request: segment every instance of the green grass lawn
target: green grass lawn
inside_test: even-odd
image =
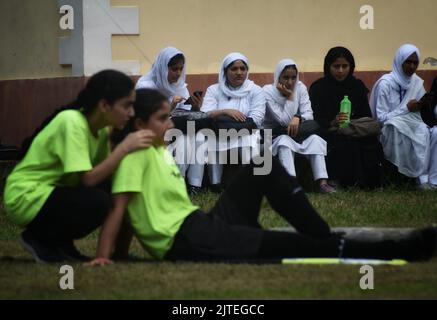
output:
[[[75,272],[75,289],[64,291],[59,288],[59,265],[40,265],[33,262],[29,254],[23,250],[17,240],[21,231],[6,220],[4,214],[0,213],[0,299],[314,299],[349,299],[437,299],[437,259],[421,263],[412,263],[401,267],[381,266],[374,269],[375,290],[361,290],[359,286],[359,266],[332,265],[328,266],[253,265],[243,264],[157,263],[149,261],[136,241],[130,253],[137,258],[133,262],[117,264],[101,268],[90,268],[77,264],[73,264]],[[391,189],[380,192],[345,191],[332,195],[309,194],[310,200],[332,226],[422,227],[437,222],[437,191],[420,191]],[[265,228],[286,227],[286,223],[274,213],[268,204],[264,202],[260,221]],[[76,244],[84,253],[91,255],[95,252],[97,232]],[[197,197],[193,200],[205,209],[210,208],[216,199],[215,195],[208,193]]]

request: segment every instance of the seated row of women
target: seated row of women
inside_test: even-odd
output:
[[[190,95],[185,82],[185,55],[176,48],[168,47],[160,52],[150,72],[139,79],[136,88],[156,88],[168,97],[175,117],[180,110],[202,111],[215,119],[226,116],[238,122],[252,121],[258,128],[273,129],[273,152],[291,176],[296,176],[294,161],[295,154],[301,154],[310,160],[314,178],[319,184],[321,193],[330,193],[336,190],[329,184],[345,186],[377,187],[381,186],[381,164],[384,157],[398,168],[399,172],[409,177],[417,178],[418,184],[424,188],[437,185],[436,130],[423,122],[420,112],[429,109],[437,104],[430,96],[424,96],[423,80],[416,75],[420,54],[414,45],[404,45],[399,48],[394,60],[392,72],[384,76],[375,84],[369,104],[369,91],[361,80],[354,77],[355,60],[351,52],[342,46],[329,49],[324,62],[324,77],[314,82],[308,91],[304,83],[299,80],[299,71],[297,63],[290,59],[280,60],[274,73],[274,83],[261,88],[249,79],[249,61],[242,53],[232,53],[226,56],[220,68],[218,83],[209,87],[203,99],[200,93]],[[189,165],[181,161],[177,161],[183,175],[187,177],[191,192],[195,193],[202,185],[205,163],[199,162]],[[220,185],[222,176],[222,164],[208,164],[211,185]],[[340,104],[346,95],[352,104],[350,115],[340,112]],[[342,128],[344,123],[349,123],[348,129]],[[247,139],[247,144],[252,146],[253,140]],[[189,145],[194,149],[198,147],[197,143]],[[219,149],[222,153],[226,148]]]

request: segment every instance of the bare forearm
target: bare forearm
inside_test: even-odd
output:
[[[97,253],[97,258],[110,258],[112,254],[117,237],[122,224],[125,207],[117,205],[112,209],[104,223],[101,232],[98,244]]]
[[[122,145],[118,145],[110,155],[104,160],[93,168],[92,170],[87,172],[82,175],[82,183],[84,186],[91,187],[97,186],[101,183],[113,173],[122,159],[127,153],[126,149]]]
[[[133,238],[133,229],[129,221],[125,218],[122,222],[121,229],[119,230],[117,239],[116,239],[114,251],[112,257],[114,260],[118,260],[127,258],[129,254],[129,248]]]
[[[223,115],[227,114],[227,110],[225,109],[216,109],[218,110],[214,110],[207,113],[213,118],[216,118],[222,115]]]

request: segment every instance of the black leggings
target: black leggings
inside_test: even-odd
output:
[[[321,136],[327,141],[328,149],[328,153],[326,159],[327,170],[330,178],[339,181],[340,185],[347,187],[356,185],[363,188],[377,188],[381,186],[382,180],[381,164],[384,157],[382,147],[375,136],[360,138],[355,138],[332,133]]]
[[[435,246],[435,233],[429,229],[425,231],[417,231],[402,239],[394,240],[363,241],[350,239],[344,240],[338,234],[326,239],[315,239],[307,237],[304,235],[287,232],[264,231],[264,236],[257,257],[259,259],[280,259],[286,257],[290,258],[297,257],[319,257],[350,258],[373,259],[404,259],[413,261],[427,259],[432,256]]]
[[[77,187],[57,187],[51,194],[38,214],[33,221],[29,224],[24,232],[28,235],[41,240],[48,241],[53,243],[83,238],[102,224],[110,209],[111,205],[111,199],[109,193],[99,188]]]
[[[253,172],[255,165],[251,164],[243,167],[232,180],[214,207],[211,211],[212,214],[216,214],[229,223],[233,225],[243,225],[261,228],[258,222],[259,215],[262,201],[265,196],[273,209],[300,233],[315,238],[325,238],[331,235],[330,229],[328,225],[321,217],[311,205],[302,189],[298,184],[296,179],[288,175],[275,156],[273,159],[271,173],[267,175],[254,175]]]
[[[253,175],[254,164],[244,166],[231,182],[209,214],[201,212],[195,212],[187,218],[176,236],[173,246],[165,258],[172,260],[259,260],[301,257],[336,257],[389,259],[393,258],[418,259],[422,256],[423,239],[419,236],[397,241],[364,242],[352,240],[345,241],[338,235],[332,234],[328,225],[314,209],[294,178],[288,175],[277,159],[274,157],[271,174],[263,176],[257,176]],[[265,195],[273,209],[292,225],[299,233],[263,230],[258,222],[261,203]]]

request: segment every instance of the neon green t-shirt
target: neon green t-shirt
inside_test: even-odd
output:
[[[23,160],[18,163],[7,179],[4,196],[5,207],[7,215],[12,221],[21,226],[29,224],[36,216],[56,186],[77,186],[80,182],[78,173],[91,170],[97,164],[104,160],[109,155],[108,128],[100,130],[97,138],[92,134],[85,116],[79,110],[67,110],[61,112],[36,136]]]
[[[185,182],[170,153],[163,147],[150,147],[150,148],[137,151],[126,156],[121,162],[114,175],[112,186],[112,193],[133,193],[128,205],[129,218],[139,242],[155,259],[162,260],[173,244],[174,238],[184,220],[189,214],[199,208],[192,204],[187,192]]]

